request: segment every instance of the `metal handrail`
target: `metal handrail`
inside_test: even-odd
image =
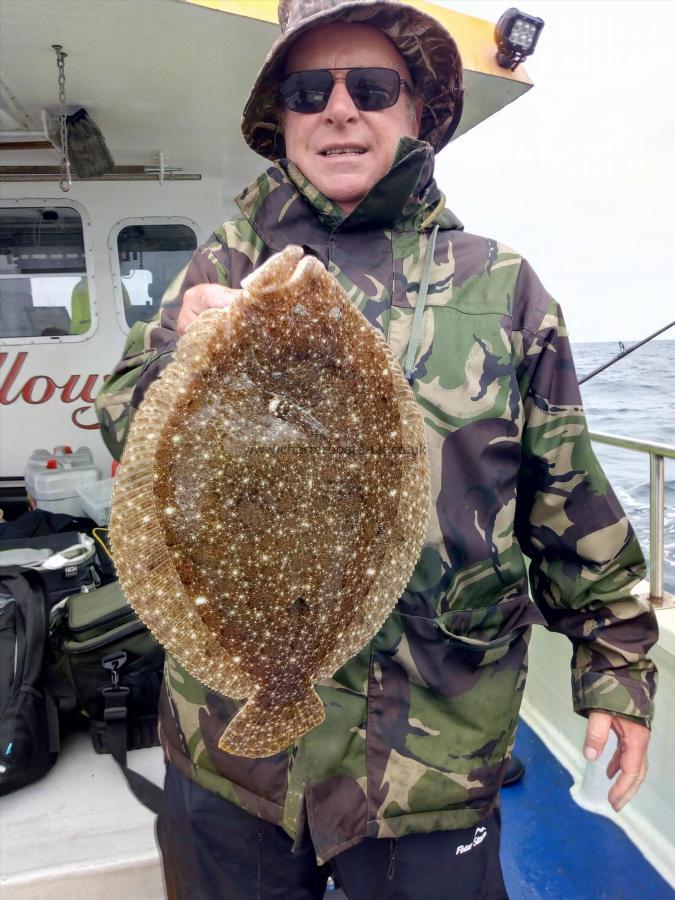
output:
[[[648,454],[650,458],[650,522],[649,569],[650,600],[661,606],[664,602],[663,578],[664,564],[665,481],[664,458],[675,459],[675,446],[598,432],[590,432],[591,440],[608,445]]]
[[[659,456],[675,459],[675,445],[664,444],[627,437],[614,435],[602,432],[590,432],[591,440],[610,445],[645,453],[661,455]]]

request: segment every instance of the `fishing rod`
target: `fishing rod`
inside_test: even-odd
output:
[[[675,325],[675,321],[672,321],[655,332],[629,348],[625,349],[607,362],[597,368],[582,378],[578,380],[579,386],[607,368],[645,344],[657,336]],[[620,346],[624,346],[620,341]]]

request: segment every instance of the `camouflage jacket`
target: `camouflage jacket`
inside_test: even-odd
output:
[[[289,161],[272,167],[237,198],[242,217],[224,224],[203,244],[164,298],[158,318],[131,330],[124,356],[97,401],[107,446],[119,457],[132,413],[176,346],[175,323],[185,289],[206,281],[237,287],[249,272],[288,243],[301,244],[327,266],[374,328],[381,329],[401,362],[406,354],[431,228],[439,224],[412,385],[426,424],[431,467],[432,499],[428,538],[411,581],[383,628],[361,652],[317,688],[327,710],[325,721],[286,752],[260,760],[236,758],[217,749],[218,738],[238,707],[234,701],[209,692],[169,658],[161,704],[161,736],[168,759],[185,775],[298,837],[307,821],[319,859],[326,860],[366,836],[387,837],[474,825],[492,809],[511,747],[524,683],[530,626],[539,623],[567,635],[573,643],[572,687],[574,708],[581,714],[597,707],[648,723],[655,684],[655,668],[644,655],[656,638],[655,618],[648,604],[630,595],[645,566],[636,538],[591,449],[566,331],[560,311],[525,259],[494,240],[467,234],[448,209],[433,179],[433,157],[427,144],[403,141],[393,168],[348,217],[315,189]],[[526,555],[531,561],[529,572],[535,604],[528,598]]]

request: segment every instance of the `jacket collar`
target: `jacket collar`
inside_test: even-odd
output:
[[[290,160],[280,160],[235,198],[242,213],[266,244],[277,251],[291,243],[310,244],[322,234],[350,231],[393,228],[409,231],[425,231],[437,224],[443,229],[463,229],[462,223],[445,207],[445,198],[433,179],[434,155],[430,144],[404,137],[400,142],[391,168],[349,215],[308,181],[299,169]]]

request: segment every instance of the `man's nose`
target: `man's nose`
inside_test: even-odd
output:
[[[347,124],[355,120],[358,116],[358,110],[353,101],[346,87],[344,79],[335,80],[326,108],[323,113],[326,121],[338,127],[342,127]]]

